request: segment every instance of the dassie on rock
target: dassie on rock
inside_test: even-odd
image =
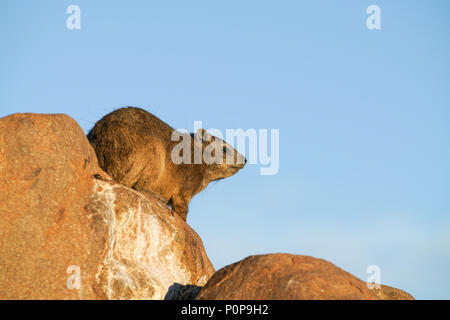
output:
[[[108,114],[98,121],[88,134],[88,138],[96,153],[100,167],[118,182],[143,193],[155,196],[169,205],[182,219],[186,221],[189,203],[192,197],[206,188],[210,182],[231,176],[243,168],[246,162],[245,157],[221,139],[210,135],[201,128],[196,134],[182,133],[175,130],[155,116],[143,109],[131,107],[117,109]],[[210,154],[209,160],[205,159],[204,154]],[[209,153],[203,152],[209,149]]]

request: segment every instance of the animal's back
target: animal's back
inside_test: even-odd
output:
[[[132,187],[137,181],[145,168],[150,168],[150,173],[146,169],[147,175],[153,175],[153,179],[157,179],[159,174],[163,171],[167,149],[169,145],[173,129],[161,120],[150,113],[142,109],[133,107],[127,107],[116,110],[108,114],[96,123],[94,127],[88,134],[88,138],[96,153],[100,167],[117,181],[127,186]]]
[[[90,132],[88,136],[98,129],[104,130],[117,129],[125,130],[129,133],[133,133],[142,137],[154,136],[166,138],[170,140],[170,136],[173,130],[170,126],[152,114],[145,110],[134,107],[127,107],[118,109],[108,114],[98,121],[95,126]]]
[[[210,182],[228,177],[234,174],[244,166],[246,159],[233,148],[220,139],[211,136],[202,128],[195,134],[183,133],[183,141],[189,138],[190,156],[188,163],[174,163],[171,156],[173,149],[179,142],[171,139],[174,130],[165,123],[145,110],[131,107],[116,110],[99,120],[88,134],[88,138],[97,155],[100,167],[120,183],[143,193],[155,196],[171,206],[174,211],[186,222],[189,202],[194,195],[202,191]],[[208,143],[212,143],[221,158],[217,163],[207,164],[203,161],[199,164],[191,162],[197,149],[203,152]],[[230,153],[235,161],[229,164],[225,159]]]

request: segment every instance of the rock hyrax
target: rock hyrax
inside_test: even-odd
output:
[[[231,176],[243,168],[246,162],[245,157],[221,139],[209,135],[205,130],[201,129],[196,134],[182,133],[175,130],[155,116],[143,109],[131,107],[116,110],[108,114],[98,121],[88,134],[88,138],[96,153],[100,167],[118,182],[135,190],[155,196],[169,205],[180,217],[186,221],[189,202],[194,195],[202,191],[210,182]],[[185,155],[184,150],[178,154],[188,157],[180,164],[176,164],[172,159],[172,151],[175,146],[179,149],[180,141],[190,141]],[[194,159],[194,154],[200,150],[202,155],[207,146],[210,151],[213,146],[212,156],[219,156],[222,160],[207,164],[201,156],[201,163]],[[172,141],[172,133],[178,134],[178,140]],[[220,151],[215,154],[216,149]]]

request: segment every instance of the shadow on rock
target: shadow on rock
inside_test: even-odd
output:
[[[164,300],[191,300],[195,299],[199,292],[202,287],[200,286],[193,285],[187,284],[189,285],[183,285],[178,283],[174,283],[174,284],[170,286],[164,298]]]

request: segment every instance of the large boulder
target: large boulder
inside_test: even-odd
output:
[[[205,252],[201,239],[186,223],[156,198],[149,198],[115,182],[99,168],[95,154],[82,130],[74,120],[67,115],[16,114],[0,119],[0,299],[151,299],[178,298],[185,288],[196,288],[204,285],[213,273],[214,269]]]
[[[254,255],[231,265],[225,267],[216,272],[208,282],[206,286],[201,289],[196,299],[201,300],[213,300],[217,299],[224,300],[290,300],[367,300],[390,299],[414,299],[409,295],[397,289],[383,286],[378,290],[369,289],[366,283],[327,261],[307,256],[284,254]]]

